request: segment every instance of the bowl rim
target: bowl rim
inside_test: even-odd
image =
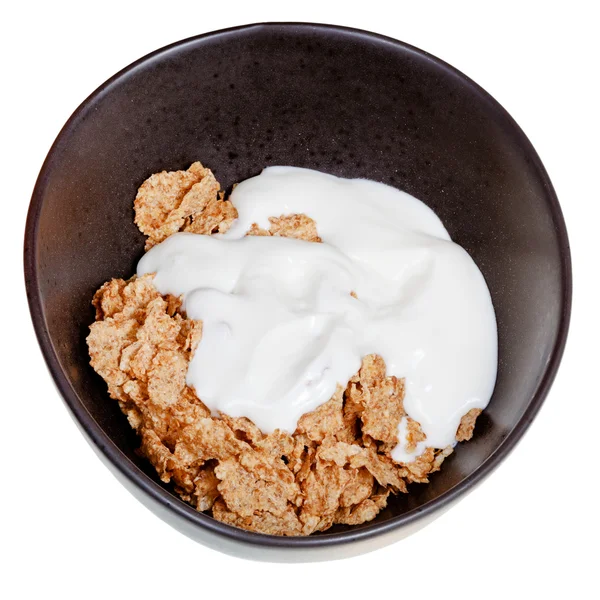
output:
[[[145,55],[122,69],[102,84],[83,101],[65,123],[48,152],[34,187],[26,221],[24,244],[24,274],[30,312],[39,345],[53,380],[63,400],[88,439],[123,476],[168,512],[172,512],[193,528],[205,529],[220,537],[254,546],[282,549],[323,548],[365,540],[394,531],[443,511],[491,473],[512,450],[528,428],[539,410],[555,378],[564,350],[569,328],[572,300],[572,271],[570,249],[566,226],[556,194],[546,171],[532,144],[512,117],[491,95],[460,71],[429,53],[390,37],[360,29],[330,24],[298,22],[259,22],[209,32],[180,40]],[[430,61],[469,88],[482,102],[491,103],[496,111],[505,118],[537,172],[546,190],[546,197],[558,237],[562,268],[561,319],[552,351],[540,381],[522,417],[487,459],[471,474],[433,500],[381,523],[371,523],[345,531],[304,537],[283,537],[246,531],[219,521],[192,508],[148,476],[126,456],[96,422],[78,397],[61,367],[46,325],[37,273],[38,228],[48,175],[53,168],[55,151],[68,136],[90,104],[104,94],[122,78],[141,66],[167,57],[171,52],[209,40],[247,32],[253,29],[278,33],[289,31],[333,32],[375,43],[389,45],[397,50]]]

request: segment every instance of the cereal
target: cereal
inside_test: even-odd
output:
[[[189,216],[186,220],[182,230],[188,232],[200,234],[225,233],[229,228],[234,219],[237,218],[237,212],[230,201],[224,201],[221,194],[218,198],[211,198],[202,210]]]
[[[194,490],[190,498],[186,500],[195,506],[198,511],[206,511],[211,509],[215,501],[219,496],[218,485],[219,481],[214,472],[214,465],[208,462],[200,469],[197,476],[193,481],[194,486]]]
[[[147,250],[170,235],[180,230],[209,234],[216,229],[223,233],[237,216],[237,212],[230,202],[225,202],[219,194],[220,186],[209,169],[205,169],[200,162],[194,162],[187,171],[163,172],[152,175],[140,187],[134,202],[135,222],[141,232],[148,236],[146,246]]]
[[[281,459],[272,459],[254,450],[250,449],[238,455],[221,461],[214,470],[216,476],[219,480],[218,489],[228,509],[243,517],[248,517],[258,512],[268,512],[276,516],[282,516],[291,508],[300,492],[292,474]],[[275,464],[278,460],[282,464]]]
[[[315,442],[321,442],[329,434],[334,434],[341,430],[344,426],[343,415],[343,388],[339,385],[336,392],[332,398],[310,413],[304,415],[299,419],[297,427],[298,432],[305,433],[308,438]]]
[[[282,215],[279,217],[269,217],[270,224],[269,230],[260,229],[257,224],[253,224],[247,235],[288,237],[313,242],[321,242],[321,238],[317,234],[316,224],[314,220],[303,214],[295,214],[291,215]]]
[[[456,436],[456,441],[467,441],[472,437],[477,417],[481,414],[482,410],[475,407],[462,417]]]
[[[387,504],[389,494],[407,493],[407,483],[427,482],[429,474],[438,470],[453,447],[440,450],[428,448],[410,464],[396,463],[390,453],[398,441],[398,425],[404,416],[404,380],[386,376],[386,365],[379,355],[365,355],[360,369],[345,388],[339,385],[332,399],[301,417],[293,433],[277,430],[266,435],[248,418],[211,413],[186,383],[187,366],[202,336],[202,323],[186,318],[180,297],[161,296],[152,283],[153,275],[108,281],[93,296],[96,318],[87,339],[91,365],[107,384],[108,390],[140,437],[140,454],[150,461],[162,481],[171,485],[179,496],[199,511],[209,511],[215,519],[247,530],[274,535],[309,535],[337,524],[356,525],[372,520]],[[136,224],[147,237],[147,249],[179,230],[207,234],[226,231],[238,214],[224,196],[212,172],[196,161],[187,171],[163,172],[151,176],[141,185],[134,203]],[[247,235],[284,236],[320,243],[315,222],[304,214],[271,217],[269,231],[253,225]],[[480,409],[473,409],[463,417],[456,435],[457,441],[470,440]],[[407,417],[407,451],[413,450],[426,438],[418,423]]]
[[[387,499],[390,492],[386,492],[372,495],[354,506],[341,508],[336,512],[335,521],[337,523],[351,525],[358,525],[374,519],[377,515],[387,504]]]
[[[351,478],[340,496],[340,507],[344,508],[348,508],[356,505],[357,506],[370,497],[373,493],[375,482],[374,478],[368,470],[364,468],[350,470],[350,474]]]
[[[348,471],[333,464],[321,460],[317,457],[313,465],[313,469],[309,472],[307,477],[301,484],[303,500],[300,513],[304,518],[306,524],[312,522],[315,527],[315,531],[324,529],[321,522],[324,517],[331,518],[332,524],[334,516],[340,504],[341,495],[350,482],[351,476]],[[309,515],[318,518],[318,522],[314,519],[309,519]]]
[[[385,364],[381,357],[369,355],[364,363],[359,374],[362,391],[362,398],[360,402],[364,406],[361,417],[363,423],[362,428],[363,433],[369,435],[374,439],[394,445],[398,443],[397,431],[401,418],[405,414],[403,406],[404,390],[404,381],[395,377],[385,377]]]
[[[302,525],[297,515],[294,510],[290,509],[280,516],[276,516],[268,512],[263,512],[259,511],[249,516],[245,517],[230,511],[223,500],[219,499],[215,503],[212,508],[213,517],[221,521],[237,527],[260,533],[273,535],[288,536],[303,535]]]

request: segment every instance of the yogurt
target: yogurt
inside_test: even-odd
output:
[[[237,185],[229,198],[240,215],[226,234],[209,236],[178,232],[150,250],[138,263],[137,274],[157,273],[153,282],[162,294],[182,295],[188,318],[203,320],[203,336],[189,364],[187,382],[212,412],[247,417],[267,434],[277,429],[294,432],[299,418],[325,402],[359,370],[363,356],[376,352],[386,361],[387,374],[405,378],[405,411],[420,424],[427,439],[412,456],[405,452],[406,418],[399,424],[399,444],[391,455],[400,462],[409,462],[428,445],[439,449],[455,443],[455,434],[462,416],[473,408],[486,408],[493,390],[497,371],[497,329],[491,298],[483,276],[466,251],[453,242],[436,214],[419,200],[390,186],[367,180],[341,178],[311,170],[291,167],[269,167],[260,174]],[[302,213],[314,219],[323,244],[279,237],[245,236],[253,223],[268,230],[270,217]]]

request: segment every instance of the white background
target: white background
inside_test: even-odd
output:
[[[599,195],[596,174],[599,168],[599,41],[593,2],[377,2],[280,1],[164,2],[13,3],[3,8],[1,109],[2,227],[1,362],[2,400],[0,441],[2,445],[0,597],[7,598],[175,598],[179,597],[252,598],[455,598],[598,597],[598,494],[599,352],[598,245]],[[22,240],[25,216],[34,181],[54,137],[76,106],[108,77],[142,55],[181,38],[233,25],[269,20],[327,22],[363,28],[398,38],[441,57],[477,81],[513,115],[538,150],[562,203],[572,245],[575,282],[572,327],[562,367],[544,407],[522,442],[492,477],[448,513],[411,538],[365,556],[319,564],[263,564],[228,557],[188,540],[141,506],[100,463],[71,420],[51,382],[36,344],[26,304],[22,271]]]

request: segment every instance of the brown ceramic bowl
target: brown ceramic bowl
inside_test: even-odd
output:
[[[332,26],[299,24],[259,24],[206,34],[161,49],[125,68],[88,97],[63,127],[42,168],[32,198],[25,235],[25,272],[30,308],[38,339],[52,376],[80,428],[97,453],[128,488],[162,518],[191,537],[230,553],[270,560],[311,560],[359,553],[407,535],[442,512],[491,473],[521,438],[542,404],[558,368],[567,335],[571,298],[571,270],[568,240],[561,211],[551,183],[533,147],[513,119],[480,87],[438,58],[392,39],[361,31]],[[139,184],[153,172],[184,168],[198,159],[211,168],[225,187],[259,173],[267,165],[285,164],[317,169],[345,177],[365,177],[396,186],[424,201],[439,215],[455,241],[469,252],[487,279],[497,316],[499,335],[499,371],[494,397],[479,421],[473,441],[460,445],[429,485],[413,486],[409,494],[397,496],[373,522],[354,527],[338,527],[308,538],[280,538],[243,531],[217,521],[183,503],[134,452],[139,443],[102,381],[90,368],[85,340],[93,315],[90,303],[93,292],[108,278],[130,276],[143,250],[143,238],[133,223],[132,202]]]

